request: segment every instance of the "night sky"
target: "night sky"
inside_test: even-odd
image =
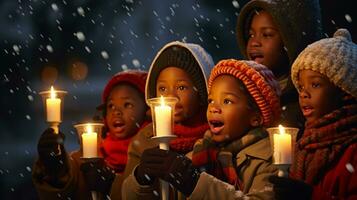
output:
[[[113,74],[128,69],[136,69],[147,70],[157,51],[166,43],[175,40],[198,43],[210,52],[215,62],[225,58],[241,58],[235,36],[235,27],[238,13],[247,0],[220,1],[140,0],[110,1],[60,0],[56,1],[38,0],[1,0],[0,5],[0,56],[1,60],[0,75],[0,138],[0,186],[2,199],[30,199],[32,194],[31,177],[32,166],[37,154],[37,142],[41,134],[47,128],[42,99],[38,92],[49,89],[51,85],[68,92],[64,102],[64,120],[59,129],[66,135],[65,146],[68,152],[78,149],[77,137],[73,125],[90,120],[99,113],[95,109],[101,102],[101,93],[106,83]],[[323,23],[326,35],[331,36],[338,27],[347,27],[351,32],[352,38],[356,43],[356,14],[352,13],[352,1],[321,0]]]

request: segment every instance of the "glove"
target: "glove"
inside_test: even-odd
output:
[[[312,195],[312,186],[309,185],[301,181],[283,177],[271,176],[270,178],[269,176],[269,181],[274,185],[273,188],[275,194],[275,199],[280,200],[288,199],[297,200],[310,200]]]
[[[80,169],[82,171],[83,175],[88,187],[91,191],[97,191],[102,193],[103,194],[109,194],[111,187],[112,183],[114,180],[115,176],[115,172],[108,167],[106,165],[103,159],[97,159],[99,160],[88,161],[81,164]]]
[[[39,159],[40,161],[43,165],[47,174],[50,176],[55,177],[61,176],[63,173],[67,172],[68,169],[66,157],[66,153],[63,145],[65,137],[63,133],[55,134],[53,129],[51,128],[47,128],[43,133],[40,138],[38,143],[37,148],[39,155]]]
[[[156,148],[152,148],[144,151],[141,158],[141,162],[138,168],[150,177],[154,177],[162,179],[168,182],[181,192],[187,196],[191,194],[195,187],[197,183],[198,179],[200,175],[197,169],[193,167],[192,163],[190,159],[173,151],[163,150]]]

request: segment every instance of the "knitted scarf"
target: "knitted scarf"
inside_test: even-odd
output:
[[[209,125],[206,123],[202,124],[201,124],[194,127],[189,127],[181,125],[175,125],[174,128],[174,134],[178,137],[176,138],[170,142],[170,149],[178,153],[185,154],[191,151],[192,151],[195,142],[200,138],[202,138],[203,135],[206,130],[209,129]]]
[[[334,111],[311,123],[307,124],[302,138],[297,143],[295,149],[295,160],[290,169],[290,176],[293,178],[303,180],[309,184],[317,184],[321,178],[327,171],[332,166],[339,160],[346,148],[351,144],[357,141],[357,104],[352,105],[348,105]]]
[[[128,147],[131,141],[131,139],[137,134],[133,134],[131,137],[123,139],[118,139],[114,136],[108,132],[107,133],[105,139],[103,139],[100,149],[100,151],[104,159],[106,164],[117,173],[123,173],[124,170],[127,163],[127,155]],[[142,124],[139,128],[137,132],[138,132],[150,122],[145,121]]]
[[[111,134],[107,134],[106,138],[103,141],[101,147],[101,152],[107,165],[117,173],[121,173],[123,172],[127,162],[127,153],[128,147],[134,135],[128,138],[124,139],[118,139],[114,138]]]
[[[243,184],[239,178],[236,171],[236,156],[240,151],[249,146],[264,138],[268,135],[266,131],[262,128],[257,128],[251,130],[245,135],[241,138],[237,140],[233,141],[226,145],[222,146],[222,144],[215,143],[211,138],[212,136],[209,130],[205,133],[204,138],[198,140],[193,147],[192,162],[195,167],[200,168],[201,171],[205,171],[210,174],[218,178],[235,186],[236,189],[243,190]]]

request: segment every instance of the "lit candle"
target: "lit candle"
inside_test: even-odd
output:
[[[155,120],[156,132],[156,136],[165,136],[172,135],[171,124],[172,126],[172,109],[170,106],[166,105],[165,104],[164,99],[161,95],[161,105],[159,106],[155,106]]]
[[[56,93],[53,87],[51,85],[50,98],[46,99],[47,121],[50,122],[60,122],[61,120],[61,100],[60,98],[56,98]]]
[[[275,134],[273,135],[274,141],[274,158],[275,164],[291,164],[292,162],[292,157],[291,155],[292,151],[291,140],[291,136],[290,134],[286,134],[285,131],[284,127],[281,125],[279,125],[279,130],[280,134]]]
[[[86,158],[92,158],[97,157],[97,133],[92,131],[92,128],[90,124],[88,124],[87,127],[87,132],[84,132],[82,135],[83,153],[83,157]]]

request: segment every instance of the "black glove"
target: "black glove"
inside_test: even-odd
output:
[[[151,177],[155,177],[160,178],[168,182],[172,185],[178,190],[187,196],[191,194],[195,187],[197,183],[200,174],[197,169],[193,167],[192,162],[189,158],[172,151],[163,150],[156,148],[152,148],[144,151],[142,155],[140,165],[138,166],[136,176],[139,176],[139,179],[143,180],[143,174]]]
[[[312,186],[309,185],[301,181],[283,177],[271,176],[270,178],[269,176],[269,181],[274,185],[273,188],[275,194],[275,199],[280,200],[290,199],[293,200],[310,200],[312,195]]]
[[[63,145],[65,137],[63,133],[55,134],[53,128],[49,128],[44,131],[39,140],[37,147],[39,155],[39,159],[40,161],[43,165],[45,169],[47,175],[55,177],[61,176],[63,173],[67,172],[68,167],[67,166],[66,153]]]
[[[87,161],[81,164],[80,169],[82,171],[83,175],[88,187],[91,191],[97,191],[102,193],[103,194],[109,194],[111,187],[112,183],[114,180],[115,176],[115,172],[107,166],[106,165],[103,159],[96,159],[98,160]]]

